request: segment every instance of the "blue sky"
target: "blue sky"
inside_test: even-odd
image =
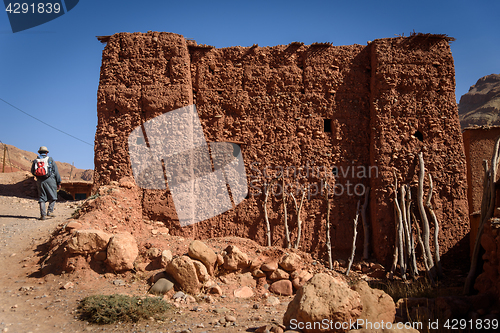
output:
[[[97,123],[96,102],[103,45],[95,37],[124,32],[164,31],[177,33],[201,43],[219,47],[240,46],[272,46],[298,41],[308,44],[316,42],[330,42],[336,45],[363,44],[370,40],[415,32],[446,34],[457,39],[451,45],[455,63],[457,100],[482,76],[500,72],[500,1],[375,1],[236,1],[151,1],[80,0],[77,6],[59,18],[28,30],[12,33],[6,11],[0,13],[0,131],[0,141],[35,153],[40,145],[47,145],[51,155],[57,160],[74,164],[79,168],[93,168],[93,143]],[[24,114],[16,107],[79,139],[64,134]]]

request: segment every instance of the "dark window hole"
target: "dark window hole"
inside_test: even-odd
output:
[[[332,132],[331,119],[324,119],[324,132],[326,133],[330,133]]]
[[[412,135],[416,138],[422,142],[423,142],[423,134],[419,131],[418,130]]]

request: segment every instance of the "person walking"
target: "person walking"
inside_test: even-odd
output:
[[[57,192],[61,187],[61,178],[57,166],[52,158],[47,156],[49,152],[46,146],[41,146],[38,151],[39,157],[33,161],[31,172],[36,178],[40,210],[40,220],[45,220],[46,216],[55,217],[54,213],[55,203],[57,199]],[[49,202],[48,207],[46,211],[46,202]]]

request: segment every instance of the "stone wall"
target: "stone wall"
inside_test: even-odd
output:
[[[291,168],[285,183],[292,185],[307,185],[310,189],[301,216],[304,226],[300,248],[325,258],[326,204],[323,195],[314,194],[315,184],[321,185],[326,172],[317,172],[319,166],[329,174],[337,169],[337,194],[332,201],[331,222],[333,226],[331,233],[334,255],[345,258],[351,247],[356,204],[364,199],[362,190],[371,187],[368,219],[372,229],[372,250],[375,257],[384,264],[390,260],[394,240],[393,169],[401,182],[410,183],[415,189],[418,152],[423,151],[427,170],[433,175],[435,186],[433,204],[442,226],[440,236],[441,250],[444,254],[466,236],[469,228],[465,173],[466,168],[454,91],[454,67],[448,40],[440,36],[424,35],[376,40],[366,45],[335,46],[325,43],[306,45],[299,43],[269,47],[232,47],[221,49],[200,45],[171,33],[121,33],[106,37],[98,95],[98,127],[96,133],[94,191],[99,186],[132,174],[128,150],[128,136],[134,128],[163,113],[195,103],[207,142],[227,141],[240,143],[251,191],[248,198],[229,212],[181,229],[169,190],[143,190],[143,214],[145,218],[161,221],[175,234],[198,238],[234,235],[253,239],[262,244],[266,244],[262,188],[272,179],[264,177],[264,170],[274,174],[280,167]],[[272,195],[268,203],[273,245],[285,246],[282,195]],[[297,236],[297,222],[293,203],[289,197],[288,216],[293,243]],[[301,169],[302,178],[292,172],[293,167]],[[363,248],[361,231],[358,248]]]

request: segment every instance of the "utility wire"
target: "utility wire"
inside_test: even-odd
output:
[[[76,137],[51,125],[39,119],[24,111],[8,102],[1,98],[0,99],[0,100],[12,107],[23,113],[32,118],[56,130],[75,139],[93,147],[94,145]]]

